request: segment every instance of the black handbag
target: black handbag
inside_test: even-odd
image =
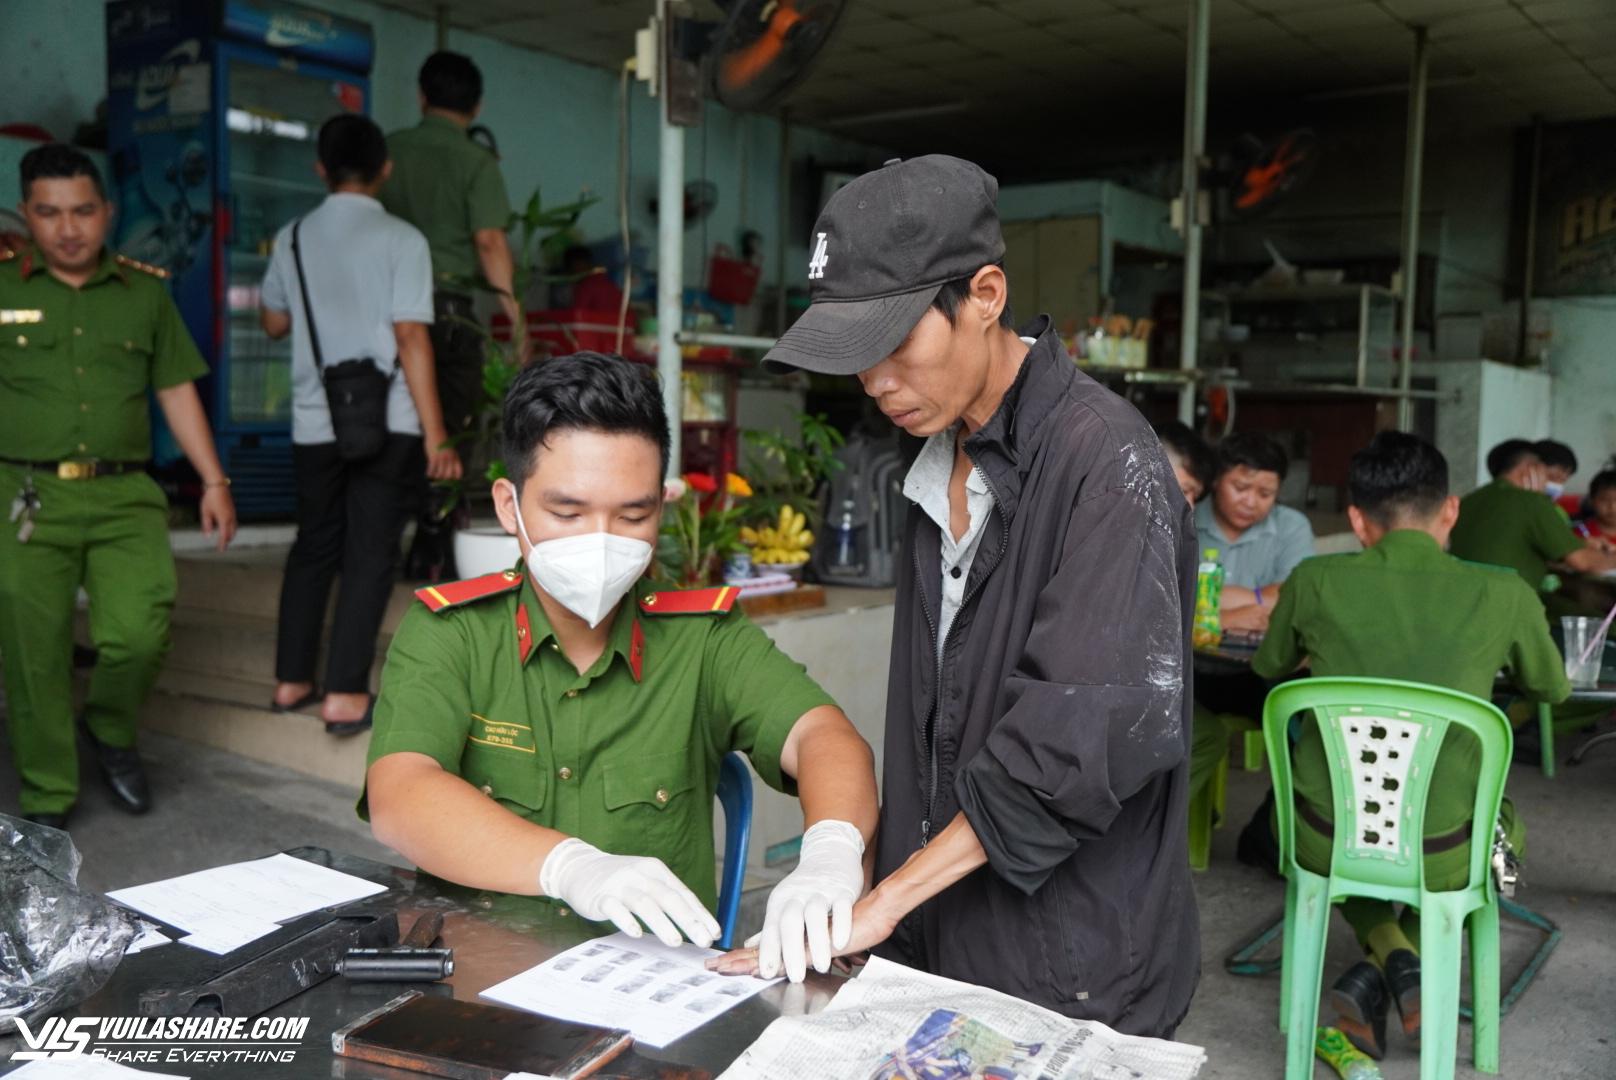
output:
[[[376,456],[385,445],[388,433],[387,408],[392,382],[398,367],[396,357],[390,373],[384,373],[374,362],[364,358],[347,359],[327,368],[324,362],[301,259],[299,240],[301,220],[293,225],[292,250],[315,363],[324,387],[339,456],[345,461],[358,462]]]

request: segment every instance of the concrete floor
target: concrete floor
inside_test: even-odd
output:
[[[1514,767],[1509,790],[1528,821],[1530,839],[1521,902],[1560,924],[1566,938],[1530,990],[1502,1023],[1502,1076],[1564,1078],[1616,1077],[1616,880],[1616,846],[1609,841],[1613,794],[1616,790],[1616,747],[1601,749],[1581,767],[1563,767],[1557,780],[1545,780],[1535,768]],[[80,883],[102,891],[308,843],[397,862],[352,814],[352,793],[333,785],[174,739],[151,735],[142,740],[157,803],[150,815],[133,819],[113,807],[95,775],[86,768],[81,802],[69,826],[84,857]],[[1281,911],[1281,883],[1234,861],[1235,834],[1265,792],[1266,775],[1235,771],[1229,779],[1229,827],[1217,832],[1212,869],[1196,876],[1202,923],[1202,980],[1180,1039],[1205,1046],[1210,1060],[1201,1075],[1209,1080],[1279,1076],[1283,1070],[1283,1044],[1276,1028],[1278,977],[1234,978],[1224,972],[1221,959]],[[1505,921],[1503,970],[1507,982],[1536,945],[1534,934]],[[1387,1080],[1418,1076],[1418,1057],[1394,1036],[1392,1053],[1382,1067]],[[1338,923],[1332,936],[1329,972],[1338,972],[1355,957],[1349,933]],[[16,781],[9,768],[0,768],[0,811],[16,812]],[[1459,1077],[1480,1076],[1468,1068],[1469,1026],[1461,1024]],[[1334,1075],[1320,1064],[1317,1077]]]

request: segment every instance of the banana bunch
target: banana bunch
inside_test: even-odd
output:
[[[788,506],[782,506],[777,523],[761,528],[743,526],[739,531],[743,542],[751,546],[754,562],[766,565],[798,565],[808,561],[814,538],[814,534],[806,529],[806,518],[804,514]]]

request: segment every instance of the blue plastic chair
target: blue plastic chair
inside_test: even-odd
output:
[[[722,759],[716,796],[723,809],[725,829],[725,846],[717,916],[721,924],[722,935],[717,944],[722,949],[733,948],[747,860],[753,804],[753,790],[750,769],[741,754],[731,752]]]

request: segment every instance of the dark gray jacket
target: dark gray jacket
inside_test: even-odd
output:
[[[1038,337],[998,412],[964,446],[992,490],[996,511],[985,527],[939,670],[935,648],[940,602],[940,533],[918,505],[909,509],[897,597],[888,703],[876,880],[888,875],[963,809],[990,861],[909,916],[880,953],[932,972],[995,988],[1076,1018],[1096,1019],[1126,1033],[1168,1037],[1184,1017],[1199,975],[1198,917],[1186,857],[1186,791],[1192,703],[1190,643],[1197,558],[1194,521],[1156,437],[1135,408],[1076,369],[1044,318],[1027,332]]]

